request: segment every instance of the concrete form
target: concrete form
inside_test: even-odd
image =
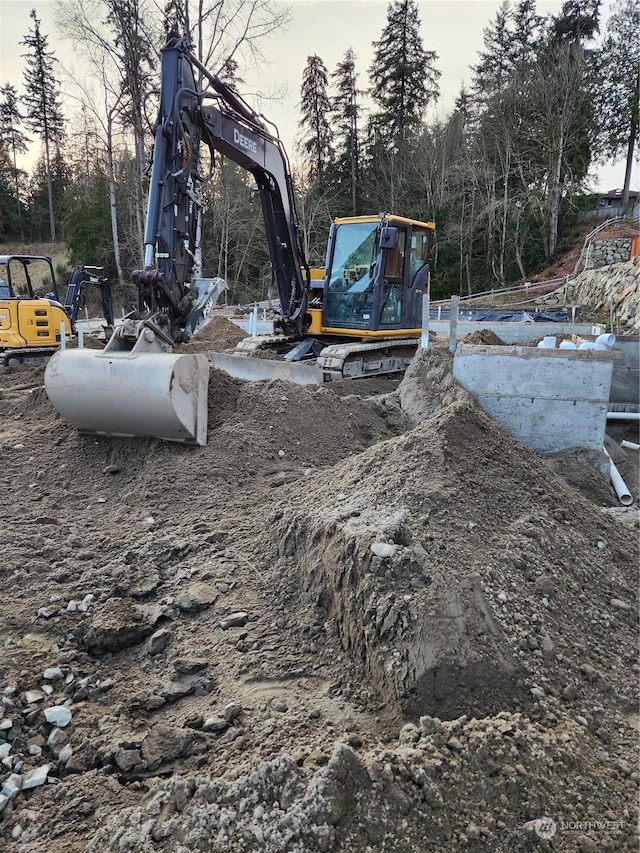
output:
[[[622,356],[616,351],[541,349],[533,347],[507,346],[491,346],[459,344],[454,357],[454,377],[473,396],[484,411],[517,438],[540,453],[551,453],[575,447],[603,450],[613,365]]]
[[[614,363],[610,397],[611,409],[623,411],[639,411],[640,403],[640,336],[636,334],[617,338],[614,349],[622,354],[622,358]]]
[[[460,339],[471,333],[486,330],[493,332],[507,344],[526,344],[546,336],[570,336],[574,335],[587,338],[592,335],[592,326],[582,323],[559,323],[555,322],[543,323],[468,321],[457,318],[456,337]],[[450,320],[434,320],[432,317],[429,321],[429,328],[431,332],[448,337],[450,333]]]

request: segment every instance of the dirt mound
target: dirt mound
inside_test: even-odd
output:
[[[0,607],[4,654],[0,667],[0,757],[3,762],[0,837],[19,853],[53,850],[278,853],[397,851],[635,850],[637,810],[637,512],[603,510],[482,413],[451,377],[451,354],[435,348],[417,356],[400,385],[373,380],[316,387],[274,382],[244,383],[212,369],[207,447],[79,435],[54,413],[42,389],[42,368],[21,369],[0,375],[2,467],[15,521],[3,528],[4,603]]]
[[[233,350],[238,342],[248,336],[244,331],[225,316],[214,313],[209,323],[186,344],[176,347],[176,351],[190,353],[212,351],[221,352]]]
[[[506,345],[504,340],[503,340],[496,334],[490,330],[484,329],[467,334],[461,339],[462,343],[485,345],[503,346]]]

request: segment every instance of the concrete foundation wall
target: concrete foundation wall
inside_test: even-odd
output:
[[[460,344],[454,356],[454,377],[473,396],[484,411],[517,438],[541,453],[551,453],[575,447],[601,450],[604,444],[606,421],[614,360],[620,356],[613,351],[578,351],[541,349],[526,347],[477,346]]]
[[[611,404],[634,408],[640,406],[640,337],[636,335],[617,339],[614,349],[622,354],[622,359],[614,361],[610,398]]]
[[[526,344],[550,335],[570,335],[590,336],[593,328],[591,324],[577,323],[545,323],[491,322],[481,321],[477,322],[457,320],[457,338],[459,339],[473,332],[488,330],[493,332],[508,344]],[[429,319],[429,330],[437,334],[449,336],[450,320],[439,320]]]

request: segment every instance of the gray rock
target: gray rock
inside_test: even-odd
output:
[[[42,765],[29,773],[24,779],[22,785],[22,790],[30,789],[41,785],[45,783],[50,769],[49,765]]]
[[[229,721],[223,718],[215,716],[213,716],[204,720],[203,726],[203,730],[206,731],[218,732],[227,729],[229,725]]]
[[[48,667],[43,673],[43,678],[44,678],[50,681],[58,680],[64,678],[64,673],[60,667]]]
[[[119,748],[114,755],[114,760],[116,764],[122,771],[126,773],[130,772],[141,763],[141,754],[139,750],[135,749],[131,749]]]
[[[201,658],[178,658],[174,664],[175,671],[181,674],[192,674],[203,670],[208,667],[208,660]]]
[[[73,750],[70,743],[66,743],[62,748],[58,754],[58,762],[61,764],[66,764],[73,754]]]
[[[171,632],[165,628],[161,628],[152,634],[147,643],[149,654],[154,655],[161,654],[170,642],[171,642],[172,636]]]
[[[224,709],[224,719],[230,722],[238,718],[242,710],[241,706],[237,703],[231,702],[226,705]]]
[[[200,736],[196,735],[190,730],[179,729],[163,723],[158,723],[151,729],[142,742],[141,747],[141,755],[148,768],[152,771],[162,764],[176,760],[190,754],[201,740]]]
[[[382,542],[373,542],[370,547],[371,552],[376,556],[384,559],[392,557],[398,549],[398,546],[392,543]]]
[[[231,614],[222,621],[220,623],[220,627],[224,630],[235,627],[243,627],[248,622],[248,612],[240,611]]]
[[[54,753],[58,752],[66,743],[68,739],[67,735],[61,728],[53,728],[48,737],[47,743],[52,749]]]
[[[47,619],[55,615],[57,611],[56,608],[48,607],[42,607],[37,610],[37,616]]]
[[[12,773],[4,782],[0,793],[5,796],[10,800],[14,798],[20,790],[22,786],[22,776],[16,773]]]
[[[624,601],[613,597],[610,601],[610,606],[616,609],[624,610],[625,611],[629,611],[633,609],[631,605]]]
[[[61,728],[66,726],[71,722],[72,716],[71,710],[65,706],[53,706],[45,709],[44,714],[48,723]]]
[[[185,612],[198,612],[211,606],[216,602],[218,595],[217,590],[205,583],[199,582],[191,585],[177,596],[175,602],[176,606],[181,610]]]
[[[27,690],[23,695],[24,702],[29,705],[34,704],[44,699],[45,695],[42,691],[38,690]]]

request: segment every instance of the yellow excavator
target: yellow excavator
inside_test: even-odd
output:
[[[68,350],[56,354],[46,367],[45,386],[50,400],[62,417],[82,431],[121,436],[143,435],[202,445],[206,440],[208,374],[210,363],[235,375],[262,378],[279,375],[278,362],[248,357],[267,347],[303,370],[311,368],[312,382],[402,370],[413,357],[421,331],[422,300],[429,287],[429,258],[435,224],[381,213],[377,215],[336,219],[330,227],[325,271],[312,271],[303,255],[288,157],[276,130],[191,53],[187,39],[173,37],[161,51],[161,81],[159,115],[155,126],[144,242],[144,268],[132,273],[138,292],[138,308],[119,325],[103,350]],[[245,339],[235,355],[180,354],[180,345],[205,324],[225,282],[199,278],[198,259],[203,208],[200,193],[219,153],[251,173],[259,190],[273,279],[280,300],[272,335]]]
[[[48,357],[60,347],[62,333],[69,337],[72,332],[71,322],[59,298],[51,259],[43,256],[1,255],[0,260],[0,363],[6,366],[16,365],[27,361],[36,362]]]
[[[110,284],[101,267],[78,266],[72,273],[67,285],[64,301],[60,298],[51,258],[46,256],[12,254],[0,256],[0,364],[7,366],[46,361],[60,348],[63,334],[66,340],[75,334],[77,318],[85,303],[88,288],[99,286],[106,327],[112,329],[114,322]]]

